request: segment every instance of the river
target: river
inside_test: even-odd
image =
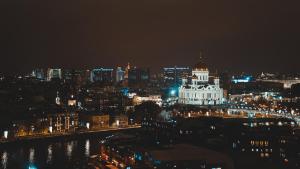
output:
[[[16,143],[9,145],[3,145],[0,147],[1,163],[0,168],[3,169],[83,169],[87,168],[87,161],[90,156],[99,153],[99,140],[105,136],[110,134],[102,134],[98,136],[80,138],[72,139],[67,139],[63,138],[55,140],[43,140],[26,143]]]

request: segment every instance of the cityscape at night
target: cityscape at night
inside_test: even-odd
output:
[[[0,2],[0,57],[0,169],[300,169],[300,51],[298,46],[300,42],[300,17],[299,2],[293,1],[286,2],[278,0],[245,1],[161,0],[112,0],[108,1],[80,0],[73,1],[5,0]]]

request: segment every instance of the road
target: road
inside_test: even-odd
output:
[[[15,137],[7,139],[2,138],[1,140],[0,138],[0,144],[5,143],[26,140],[43,139],[59,137],[66,137],[75,135],[90,134],[98,133],[102,132],[115,131],[119,131],[132,129],[136,129],[142,127],[139,125],[133,125],[135,126],[120,127],[116,128],[116,127],[105,128],[97,130],[84,130],[72,132],[65,132],[46,134],[39,134],[24,136]]]

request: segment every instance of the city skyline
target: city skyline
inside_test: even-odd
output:
[[[226,3],[228,2],[174,1],[160,1],[142,2],[133,0],[124,2],[119,1],[101,2],[74,2],[70,3],[66,1],[46,3],[32,0],[28,2],[13,3],[14,1],[1,1],[1,13],[2,26],[0,30],[1,38],[0,42],[2,49],[0,53],[2,60],[0,66],[0,72],[27,72],[36,67],[54,67],[77,68],[95,67],[99,65],[108,66],[114,65],[119,66],[129,62],[140,67],[151,67],[156,71],[163,65],[193,65],[198,59],[199,51],[203,50],[205,60],[211,69],[252,72],[299,72],[300,69],[298,65],[300,52],[297,48],[300,37],[298,17],[299,19],[300,13],[297,7],[298,2],[263,1],[257,2],[249,1]]]
[[[0,169],[171,169],[298,169],[300,165],[300,54],[299,46],[300,40],[300,1],[262,0],[227,1],[209,0],[110,0],[106,1],[78,0],[41,1],[37,0],[1,0],[0,5],[0,134]]]
[[[62,69],[60,70],[64,72],[75,71],[85,71],[89,72],[98,69],[111,69],[111,71],[115,72],[119,69],[123,70],[123,72],[126,68],[128,66],[124,64],[122,65],[110,65],[106,66],[99,64],[101,65],[91,66],[76,67],[60,66],[53,66],[47,67],[43,66],[35,67],[29,67],[28,69],[24,70],[13,71],[13,70],[4,71],[0,71],[0,75],[5,76],[27,76],[33,73],[34,71],[39,70],[44,72],[44,73],[51,69]],[[253,71],[237,70],[228,68],[226,69],[219,69],[215,67],[216,66],[209,64],[205,64],[208,65],[210,71],[214,73],[214,75],[219,75],[223,73],[228,73],[230,74],[239,76],[240,75],[249,75],[258,76],[265,73],[275,75],[292,76],[296,76],[300,74],[296,71],[297,72],[289,71],[283,71],[281,72],[277,70],[273,70],[271,69],[264,71],[258,71],[260,70]],[[188,65],[177,64],[173,65],[162,65],[158,67],[141,66],[137,65],[130,65],[135,69],[146,69],[150,70],[151,75],[157,75],[162,74],[165,69],[183,68],[187,68],[191,69],[194,65]],[[127,64],[131,64],[128,61]]]

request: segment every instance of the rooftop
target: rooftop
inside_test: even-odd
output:
[[[155,150],[150,152],[152,155],[154,159],[162,161],[204,161],[210,164],[221,164],[225,166],[229,169],[233,169],[233,161],[227,156],[221,153],[211,150],[204,148],[186,144],[178,144],[173,147],[169,149],[159,150]]]

